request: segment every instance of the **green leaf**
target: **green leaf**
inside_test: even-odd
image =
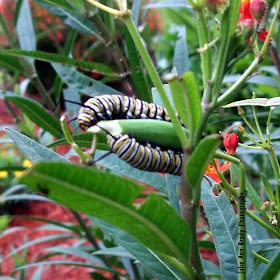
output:
[[[106,267],[106,266],[102,260],[83,250],[81,248],[71,247],[56,246],[54,247],[50,247],[45,249],[44,251],[50,252],[53,253],[57,253],[67,255],[75,256],[86,260],[93,264],[96,264],[101,266]]]
[[[122,93],[110,87],[79,72],[76,69],[65,66],[64,66],[60,64],[53,63],[52,65],[57,73],[63,81],[63,82],[69,86],[69,87],[74,88],[78,91],[91,97],[94,97],[98,95],[109,94],[117,94],[122,95]]]
[[[176,279],[181,280],[186,279],[184,276],[178,277],[173,269],[168,266],[155,254],[140,243],[133,237],[127,233],[101,220],[97,219],[93,219],[94,224],[98,225],[101,229],[134,256],[141,264],[146,269],[156,278],[162,280],[172,280]]]
[[[101,249],[97,251],[94,252],[93,255],[107,255],[121,257],[129,258],[135,260],[137,259],[131,254],[123,247],[121,246],[117,246],[119,247],[114,247]]]
[[[255,106],[268,107],[279,106],[280,104],[280,97],[274,97],[274,98],[267,99],[269,98],[257,98],[249,99],[233,102],[221,107],[228,108],[229,108],[241,106]]]
[[[269,182],[266,178],[264,174],[261,174],[261,177],[263,185],[265,189],[265,190],[270,202],[276,202],[276,199],[274,194],[273,189]]]
[[[202,113],[201,106],[201,100],[200,95],[195,77],[192,72],[188,72],[183,75],[182,80],[177,77],[169,83],[172,93],[177,112],[183,121],[185,125],[190,131],[190,135],[193,135],[195,131],[199,125]]]
[[[152,102],[152,95],[145,76],[143,66],[138,53],[136,47],[132,38],[126,27],[125,27],[124,31],[125,39],[127,46],[128,58],[131,72],[132,78],[136,91],[136,96],[137,96],[142,100],[146,101],[150,103]]]
[[[54,136],[58,138],[60,137],[61,133],[60,122],[55,119],[38,103],[30,99],[24,97],[16,96],[7,96],[6,95],[5,100],[13,103],[25,113],[31,121],[32,121],[40,127],[45,130],[52,134]]]
[[[33,24],[32,16],[30,10],[29,5],[27,0],[23,0],[22,5],[21,4],[19,15],[17,20],[17,24],[16,28],[20,46],[21,50],[32,51],[36,50],[36,39]],[[30,58],[27,58],[27,60],[30,64],[34,66],[34,60]]]
[[[202,240],[198,242],[199,246],[199,248],[202,248],[213,251],[214,252],[216,252],[215,246],[214,246],[213,242],[209,241]]]
[[[93,135],[92,133],[82,133],[84,134],[73,135],[73,139],[78,146],[81,147],[91,148],[92,145]],[[104,150],[109,150],[109,148],[107,144],[106,137],[103,135],[97,135],[97,140],[98,138],[97,145],[97,149]],[[64,145],[69,145],[69,144],[65,138],[63,138],[47,146],[49,148],[51,148]]]
[[[58,240],[63,240],[74,239],[76,235],[72,234],[55,234],[53,235],[49,235],[41,237],[25,243],[19,247],[15,249],[9,254],[6,256],[4,257],[7,258],[16,254],[32,246],[43,243]]]
[[[0,66],[9,70],[16,71],[20,72],[21,74],[24,70],[23,67],[18,61],[18,60],[12,57],[2,56],[0,54]]]
[[[280,250],[277,250],[276,254],[274,256],[270,261],[267,268],[264,273],[264,274],[259,277],[258,279],[263,280],[267,280],[276,279],[280,272],[279,264],[280,260]]]
[[[183,83],[185,88],[187,92],[188,103],[188,110],[190,110],[191,111],[192,119],[193,120],[195,129],[197,129],[200,123],[201,118],[202,114],[201,103],[201,99],[197,81],[193,72],[187,72],[187,73],[183,75]]]
[[[72,0],[71,3],[71,4],[75,5],[78,9],[84,12],[85,12],[85,5],[83,0]]]
[[[165,177],[168,195],[169,201],[170,204],[179,216],[181,215],[181,211],[179,199],[179,191],[181,180],[182,179],[178,176],[170,175],[171,174],[166,174]]]
[[[64,0],[41,0],[39,1],[34,1],[37,2],[39,5],[39,2],[42,3],[59,8],[73,12],[75,12],[75,10],[71,5],[70,3]]]
[[[187,44],[186,30],[185,26],[181,27],[178,33],[178,40],[177,40],[175,45],[173,63],[173,67],[175,67],[179,76],[184,76],[182,75],[188,71],[189,71],[189,58]]]
[[[164,177],[157,173],[150,172],[139,170],[133,167],[124,161],[120,159],[114,154],[107,155],[105,158],[101,158],[108,152],[97,150],[95,154],[95,159],[97,164],[106,168],[110,170],[114,174],[118,175],[118,176],[122,175],[137,181],[148,185],[153,187],[162,193],[167,194],[166,183]]]
[[[139,195],[143,188],[132,182],[113,175],[99,172],[90,168],[81,167],[67,164],[57,163],[40,163],[32,168],[28,173],[19,179],[20,182],[28,185],[36,191],[43,189],[48,198],[53,199],[62,204],[73,209],[104,220],[128,232],[152,250],[177,257],[187,264],[189,255],[190,243],[190,234],[188,226],[163,199],[155,195],[150,195],[148,199],[140,208],[136,208],[133,204],[135,200]]]
[[[15,50],[1,50],[0,55],[5,56],[29,57],[42,61],[58,63],[59,63],[67,66],[79,68],[83,70],[97,73],[113,77],[119,77],[119,74],[114,73],[110,68],[105,65],[99,63],[82,61],[75,59],[69,57],[65,55],[55,53],[51,53],[40,51],[35,51]]]
[[[221,278],[221,275],[220,268],[212,262],[204,259],[202,259],[203,269],[204,267],[204,272],[207,278],[208,279],[217,278]]]
[[[220,264],[222,279],[238,279],[238,268],[237,259],[239,255],[238,248],[238,222],[232,206],[223,191],[218,197],[214,195],[210,186],[207,180],[204,180],[202,184],[202,189],[201,198],[207,218],[209,222],[211,231],[213,235],[215,245]],[[250,245],[247,238],[247,248],[246,252],[247,256],[247,268],[246,279],[255,279],[254,274],[254,261]]]
[[[43,161],[69,162],[65,159],[65,158],[56,153],[49,149],[41,145],[32,139],[10,128],[6,128],[5,131],[13,140],[18,147],[25,156],[29,159],[31,163],[35,163]]]
[[[85,34],[98,38],[98,40],[105,41],[100,36],[96,27],[92,22],[73,12],[68,9],[65,9],[60,6],[61,7],[55,7],[55,6],[44,3],[41,1],[37,0],[36,2],[42,7],[47,10],[52,14],[58,17],[63,23],[76,30]]]
[[[194,131],[194,123],[192,119],[193,116],[192,116],[191,112],[188,107],[188,99],[186,90],[183,85],[181,81],[177,76],[176,78],[169,82],[169,84],[172,94],[175,106],[177,111],[185,126],[189,129],[190,133],[190,135],[193,135]]]
[[[200,185],[206,169],[210,161],[213,157],[213,155],[219,146],[221,142],[221,136],[217,134],[203,138],[205,139],[201,140],[198,145],[193,152],[190,157],[187,163],[186,168],[186,172],[187,178],[192,187],[198,192],[199,190]]]
[[[259,195],[254,188],[250,183],[246,177],[245,180],[245,186],[247,190],[247,195],[248,197],[256,208],[262,215],[262,216],[266,218],[266,214],[264,212],[261,208],[263,202]],[[239,173],[239,168],[235,165],[233,165],[233,174],[234,178],[240,178]]]

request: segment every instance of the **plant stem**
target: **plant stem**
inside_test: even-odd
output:
[[[14,38],[9,29],[2,15],[2,12],[0,12],[0,26],[1,26],[4,33],[11,47],[16,48],[16,44]]]
[[[203,80],[204,91],[205,93],[208,86],[208,80],[210,80],[211,76],[211,67],[212,61],[211,63],[210,49],[208,48],[204,51],[200,53],[201,61],[201,65]],[[206,20],[203,11],[200,9],[197,10],[198,20],[198,30],[197,35],[198,33],[199,44],[200,48],[205,48],[205,47],[209,42],[209,34],[207,28]],[[207,95],[209,96],[204,97],[207,99],[205,100],[208,104],[211,100],[211,96]]]
[[[51,98],[49,94],[46,90],[39,78],[38,77],[36,73],[35,76],[31,81],[38,90],[38,91],[42,98],[42,101],[46,103],[50,110],[54,110],[56,105],[55,104]]]
[[[238,280],[246,280],[246,245],[247,241],[246,234],[246,199],[247,191],[245,185],[245,171],[244,167],[240,162],[239,167],[240,178],[239,185],[238,206],[238,233],[239,237],[238,248],[239,252],[238,259]]]
[[[74,217],[75,217],[79,224],[82,230],[83,230],[88,241],[92,244],[95,249],[95,250],[99,250],[100,248],[94,237],[89,229],[85,223],[83,218],[82,217],[79,213],[80,212],[74,211],[76,210],[71,210],[72,213]],[[100,257],[108,267],[111,267],[111,265],[109,261],[108,262],[105,256],[100,256]],[[118,275],[114,274],[114,278],[112,279],[118,280],[120,279]]]
[[[263,135],[262,131],[260,127],[257,114],[257,110],[255,106],[252,106],[253,113],[255,122],[258,132],[259,138],[264,146],[266,143],[266,142]]]
[[[275,14],[266,39],[260,52],[259,56],[257,56],[249,67],[233,85],[217,99],[217,106],[219,106],[223,104],[227,99],[234,92],[242,85],[243,85],[246,80],[253,72],[263,57],[267,50],[272,33],[274,30],[278,17],[280,10],[280,1],[278,1],[278,3]]]
[[[80,147],[75,143],[73,139],[70,131],[65,119],[65,116],[62,116],[60,120],[61,127],[64,135],[67,141],[75,151],[81,159],[82,163],[86,163],[87,159],[88,161],[88,156],[84,154]]]
[[[90,3],[100,9],[107,12],[112,14],[116,16],[121,16],[122,14],[122,12],[118,10],[114,9],[102,4],[97,1],[93,0],[86,0]]]
[[[259,224],[273,235],[277,238],[280,239],[280,233],[273,228],[268,224],[263,221],[252,213],[250,211],[246,210],[246,215],[253,219],[253,220]]]
[[[255,258],[264,263],[267,264],[269,263],[269,260],[260,255],[253,251],[252,252]]]
[[[128,29],[142,59],[147,70],[154,85],[157,89],[160,96],[167,110],[181,143],[183,147],[188,147],[188,142],[185,134],[177,116],[171,104],[165,91],[159,76],[147,51],[146,47],[145,47],[136,27],[131,17],[131,13],[128,9],[127,13],[124,14],[123,19]]]

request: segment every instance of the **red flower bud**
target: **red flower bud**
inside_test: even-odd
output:
[[[239,139],[239,137],[234,133],[230,134],[226,134],[223,141],[224,147],[225,147],[228,154],[231,155],[235,155],[236,149],[238,145]]]
[[[265,6],[263,0],[251,0],[250,5],[250,11],[252,16],[256,19],[257,19],[257,20],[262,18],[265,8]]]

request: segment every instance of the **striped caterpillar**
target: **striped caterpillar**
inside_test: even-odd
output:
[[[104,95],[91,98],[85,102],[83,107],[80,109],[78,117],[78,123],[81,128],[85,130],[94,125],[99,121],[103,120],[122,119],[152,119],[161,120],[165,121],[170,122],[170,118],[168,114],[166,109],[160,106],[156,105],[152,103],[148,103],[139,99],[135,99],[130,97],[118,95]]]
[[[159,147],[155,148],[148,144],[147,145],[143,145],[137,142],[135,138],[131,138],[127,135],[120,135],[116,136],[109,134],[107,136],[107,142],[112,152],[118,156],[118,157],[137,169],[153,172],[169,173],[175,175],[180,175],[181,173],[183,157],[183,152],[175,152],[171,150],[163,151]]]

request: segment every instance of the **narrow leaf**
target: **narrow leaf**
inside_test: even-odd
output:
[[[100,36],[97,29],[93,23],[85,18],[73,12],[68,9],[65,9],[60,6],[61,7],[55,7],[55,6],[44,3],[40,0],[36,1],[40,6],[47,10],[52,14],[60,18],[63,23],[76,30],[83,33],[94,37],[99,39],[99,40],[103,41],[102,37],[100,37]]]
[[[73,68],[72,68],[58,64],[53,63],[52,65],[57,73],[63,81],[66,84],[70,87],[77,89],[80,92],[89,95],[87,96],[93,97],[98,95],[109,94],[118,94],[122,95],[122,93],[102,83],[87,76]]]
[[[197,81],[193,72],[187,72],[187,73],[183,75],[183,85],[187,92],[188,106],[188,110],[190,110],[191,111],[192,119],[194,123],[194,128],[197,129],[200,123],[201,118],[202,114],[201,103],[201,99]]]
[[[10,137],[11,137],[23,154],[25,154],[28,159],[29,159],[31,163],[35,163],[39,162],[44,161],[68,162],[65,158],[56,153],[49,149],[41,145],[32,139],[10,128],[5,129],[5,130]]]
[[[221,107],[228,108],[242,106],[257,106],[266,107],[279,106],[280,104],[280,97],[274,97],[274,98],[267,99],[269,98],[257,98],[249,99],[233,102]]]
[[[44,250],[45,251],[54,253],[58,253],[68,255],[79,257],[89,261],[93,264],[96,264],[101,266],[106,267],[106,266],[103,261],[96,257],[85,251],[80,248],[70,247],[56,246],[54,247],[50,247]]]
[[[279,263],[280,261],[280,250],[277,250],[277,251],[272,260],[270,260],[270,261],[267,268],[264,273],[264,274],[259,277],[260,280],[265,280],[278,279],[276,278],[280,273]]]
[[[138,53],[135,45],[130,34],[127,29],[126,27],[124,32],[126,44],[127,44],[127,48],[129,64],[130,66],[132,79],[136,90],[136,94],[140,99],[148,102],[152,102],[152,95],[145,76],[143,66]]]
[[[32,16],[30,11],[29,4],[27,0],[23,0],[22,5],[21,4],[19,15],[17,20],[17,24],[16,28],[19,41],[20,47],[23,50],[32,51],[36,50],[36,39],[33,24]],[[32,65],[34,64],[34,60],[30,58],[27,58],[27,61]]]
[[[18,60],[12,57],[2,56],[0,54],[0,66],[9,70],[21,72],[20,73],[24,72],[23,67],[18,61]]]
[[[28,185],[36,191],[44,187],[44,192],[48,198],[53,199],[65,206],[102,219],[122,229],[127,231],[153,250],[174,256],[186,262],[189,255],[190,237],[189,227],[162,198],[155,195],[150,195],[148,200],[137,209],[133,204],[136,199],[143,188],[132,182],[113,175],[99,172],[90,168],[86,168],[67,164],[57,163],[41,163],[36,165],[25,175],[18,180]]]
[[[212,135],[207,137],[206,137],[201,141],[200,141],[198,145],[190,157],[186,167],[186,171],[187,177],[191,185],[199,191],[199,187],[204,174],[207,167],[215,152],[219,146],[221,142],[221,136],[219,135]]]
[[[92,146],[93,134],[91,133],[84,133],[82,134],[75,135],[74,134],[73,139],[78,146],[80,147],[84,147],[89,148]],[[107,144],[106,137],[103,135],[97,135],[97,140],[98,138],[97,145],[97,149],[104,150],[109,150],[109,148]],[[51,148],[64,145],[69,145],[69,144],[65,138],[63,138],[47,146],[49,148]]]
[[[183,27],[181,27],[178,34],[178,40],[177,40],[175,45],[173,63],[173,67],[175,67],[179,76],[181,76],[189,70],[189,60],[187,44],[186,30],[185,26]]]
[[[166,183],[164,177],[159,174],[140,170],[134,168],[125,162],[118,158],[115,154],[111,154],[104,158],[101,158],[107,153],[103,151],[97,150],[95,154],[95,159],[97,164],[106,168],[110,170],[114,174],[118,175],[118,176],[122,175],[137,181],[148,185],[153,187],[159,191],[163,193],[167,194]]]
[[[236,216],[232,206],[223,191],[218,197],[214,195],[208,182],[205,179],[202,184],[202,189],[201,198],[210,226],[211,231],[213,235],[217,254],[219,259],[221,270],[222,279],[238,279],[238,269],[237,258],[239,257],[238,246],[238,224]],[[247,268],[246,279],[255,279],[254,274],[254,262],[252,253],[248,239],[247,240],[247,248],[246,252],[247,256]]]
[[[103,64],[99,63],[82,61],[75,59],[69,57],[61,54],[44,52],[42,51],[35,51],[15,50],[1,50],[0,55],[4,56],[6,56],[28,57],[43,61],[59,63],[67,66],[79,68],[83,70],[97,73],[113,77],[119,77],[119,74],[115,74],[110,68]]]
[[[184,280],[185,278],[184,276],[178,277],[173,269],[168,266],[155,254],[140,243],[133,237],[127,233],[103,221],[98,219],[94,219],[93,222],[99,226],[104,232],[110,236],[115,240],[135,257],[152,275],[158,279],[163,280],[172,280],[176,279],[180,280]]]
[[[62,132],[61,130],[59,121],[55,119],[38,103],[30,99],[23,97],[17,96],[11,97],[13,96],[8,96],[4,99],[13,103],[25,113],[28,118],[41,128],[47,131],[57,138],[59,138]]]

